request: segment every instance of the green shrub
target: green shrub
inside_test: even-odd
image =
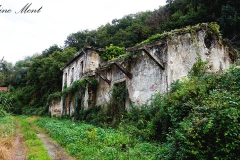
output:
[[[115,46],[114,47],[111,43],[109,47],[106,47],[106,51],[104,52],[100,55],[103,60],[106,61],[111,60],[117,58],[122,55],[125,54],[125,48],[123,47]]]
[[[236,66],[231,66],[227,71],[222,74],[216,75],[204,75],[200,77],[192,77],[182,82],[178,82],[174,84],[170,94],[168,95],[167,102],[167,114],[169,114],[172,125],[167,126],[171,128],[167,134],[166,144],[161,147],[166,147],[166,149],[161,148],[161,159],[238,159],[238,149],[240,145],[239,135],[240,131],[239,125],[240,113],[239,111],[240,107],[240,94],[239,90],[240,84],[240,67]]]
[[[4,110],[8,112],[9,112],[11,107],[12,107],[12,100],[13,96],[8,92],[0,91],[0,110]],[[2,113],[3,115],[3,111],[1,111]]]
[[[0,118],[5,117],[7,114],[4,110],[0,108]]]
[[[240,146],[239,134],[240,130],[239,126],[240,112],[240,66],[232,66],[222,74],[208,74],[204,73],[205,63],[200,60],[195,65],[189,77],[175,82],[171,85],[170,92],[164,95],[157,94],[150,99],[150,103],[141,107],[133,107],[132,110],[127,113],[120,124],[120,129],[130,134],[143,140],[152,141],[158,140],[161,144],[156,152],[157,159],[238,159],[239,157],[237,151]]]

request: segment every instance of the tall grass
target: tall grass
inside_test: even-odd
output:
[[[16,124],[12,118],[8,116],[5,116],[0,118],[0,159],[3,160],[10,160],[11,158],[11,153],[10,151],[13,146],[13,136],[15,133]]]

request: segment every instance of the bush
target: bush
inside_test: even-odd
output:
[[[174,87],[166,99],[168,108],[167,107],[167,112],[173,125],[167,126],[171,128],[167,135],[167,143],[163,146],[168,149],[161,150],[162,155],[161,159],[238,159],[238,149],[240,145],[239,135],[240,131],[239,125],[240,115],[240,94],[239,90],[240,84],[240,67],[236,66],[231,66],[225,73],[218,75],[205,75],[201,77],[192,77],[184,82],[178,82],[174,84]]]
[[[170,92],[164,95],[156,94],[150,101],[150,105],[146,105],[139,108],[135,107],[125,115],[120,126],[128,133],[143,140],[152,141],[158,140],[161,144],[156,154],[158,159],[238,159],[238,149],[240,146],[239,136],[240,132],[239,124],[240,120],[240,66],[231,66],[228,70],[221,74],[207,74],[203,72],[204,66],[204,62],[199,60],[192,71],[190,76],[180,81],[178,80],[171,85]]]
[[[0,108],[0,118],[5,117],[7,114],[5,111]]]
[[[124,54],[125,54],[125,49],[124,47],[114,46],[112,44],[108,47],[106,47],[106,52],[104,52],[101,54],[101,58],[105,61],[111,60],[115,59]]]

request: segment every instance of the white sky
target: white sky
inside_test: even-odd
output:
[[[24,59],[24,57],[32,55],[36,53],[40,53],[54,44],[61,46],[63,46],[67,36],[78,31],[87,29],[89,30],[96,29],[100,26],[112,21],[114,18],[119,19],[126,15],[148,10],[152,11],[164,5],[166,0],[84,0],[86,1],[80,0],[0,0],[0,10],[7,9],[11,9],[11,13],[0,13],[0,60],[4,55],[4,60],[5,60],[14,64],[16,61]],[[19,11],[28,3],[32,3],[29,9],[38,9],[42,6],[41,13],[15,14]]]

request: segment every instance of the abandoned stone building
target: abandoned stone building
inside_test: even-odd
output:
[[[110,96],[109,92],[114,85],[118,85],[120,83],[124,83],[130,97],[124,103],[125,110],[129,108],[129,100],[137,105],[144,104],[153,94],[167,92],[171,83],[176,80],[187,75],[198,58],[200,58],[204,61],[207,61],[207,71],[210,72],[217,73],[221,72],[230,66],[234,62],[236,53],[230,48],[228,44],[222,42],[220,37],[214,36],[209,37],[208,32],[208,27],[203,27],[198,29],[193,34],[189,31],[172,33],[174,34],[170,37],[150,43],[138,46],[131,47],[126,49],[126,53],[131,52],[130,56],[125,57],[110,61],[105,62],[101,60],[100,56],[102,49],[91,47],[85,47],[78,51],[72,59],[62,67],[63,77],[62,88],[70,87],[74,82],[87,77],[92,77],[98,81],[98,85],[92,88],[90,83],[87,83],[87,86],[79,101],[75,103],[74,95],[69,94],[64,100],[58,101],[53,101],[50,106],[51,115],[62,114],[72,114],[75,108],[75,104],[78,102],[82,109],[86,109],[94,105],[103,105],[110,102]]]

